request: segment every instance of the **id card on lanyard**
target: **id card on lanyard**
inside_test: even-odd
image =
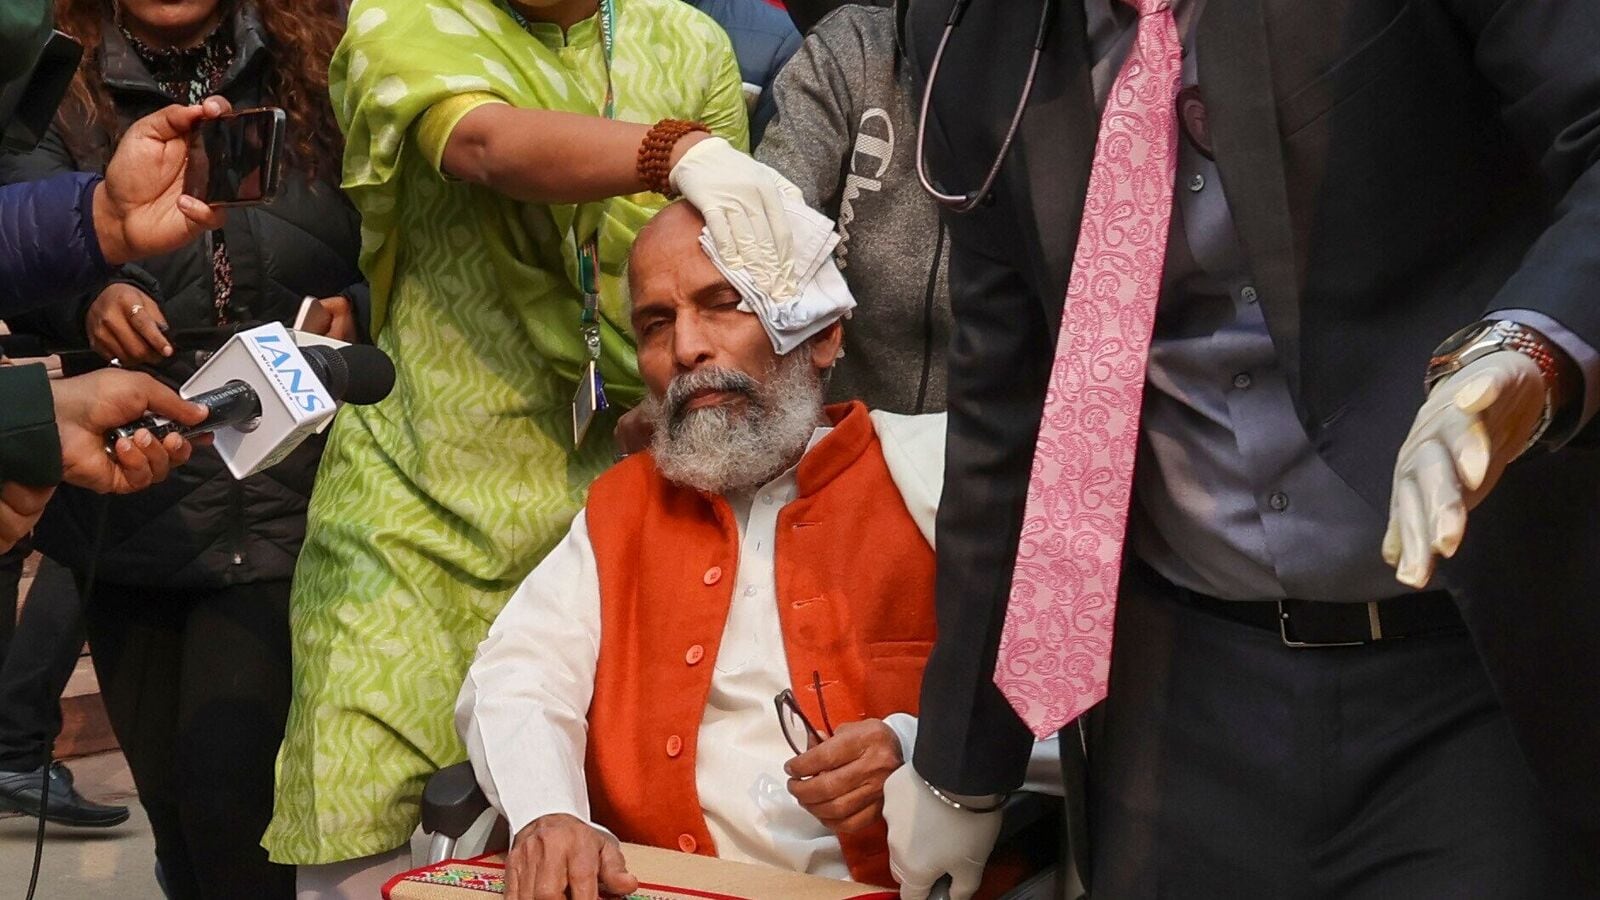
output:
[[[586,360],[580,372],[577,389],[572,404],[574,449],[580,448],[596,414],[608,408],[603,379],[598,366],[601,348],[601,341],[598,311],[598,258],[596,242],[592,239],[579,246],[578,252],[580,283],[583,299],[580,321],[580,333],[586,354]]]
[[[596,414],[608,408],[603,378],[600,371],[601,337],[599,317],[599,265],[597,237],[592,235],[586,238],[578,234],[578,217],[575,212],[572,237],[577,253],[577,271],[582,301],[578,329],[586,360],[580,369],[577,388],[572,403],[572,418],[574,449],[581,447]],[[615,93],[612,71],[615,31],[615,0],[599,0],[597,13],[606,77],[606,90],[601,113],[608,119],[615,119]],[[525,30],[529,22],[508,2],[505,7]]]

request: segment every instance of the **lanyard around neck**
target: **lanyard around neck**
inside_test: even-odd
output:
[[[597,12],[606,78],[606,88],[601,113],[606,119],[614,119],[616,111],[615,91],[612,73],[614,54],[615,30],[615,0],[599,0]],[[504,7],[524,30],[531,30],[531,22],[508,0]]]
[[[601,337],[598,309],[599,302],[598,251],[596,236],[581,239],[578,233],[578,217],[574,212],[573,237],[577,255],[577,272],[582,301],[579,325],[579,335],[587,360],[580,370],[578,390],[573,402],[574,447],[580,446],[595,414],[608,408],[603,379],[600,373]],[[607,119],[616,119],[616,96],[612,71],[614,54],[616,26],[615,0],[599,0],[597,14],[605,70],[606,88],[600,113]],[[526,31],[530,23],[507,1],[506,9]]]

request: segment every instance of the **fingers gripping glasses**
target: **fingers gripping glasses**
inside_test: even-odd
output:
[[[773,698],[783,736],[796,755],[800,755],[833,735],[833,728],[829,720],[823,696],[820,673],[814,671],[812,687],[816,695],[824,729],[820,732],[811,722],[800,707],[792,691],[786,688]]]
[[[920,102],[917,132],[916,171],[921,186],[940,205],[957,213],[970,212],[988,199],[1018,131],[1027,105],[1031,97],[1042,52],[1059,0],[1042,0],[1039,23],[1024,84],[1001,145],[982,182],[976,190],[958,194],[947,193],[935,184],[929,173],[924,154],[924,144],[932,95],[937,83],[943,57],[953,33],[960,23],[971,0],[954,0],[931,64]]]

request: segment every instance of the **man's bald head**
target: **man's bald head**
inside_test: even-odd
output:
[[[671,268],[674,260],[690,264],[693,271],[682,274],[700,280],[711,278],[726,282],[699,245],[699,237],[706,223],[697,208],[686,201],[680,199],[663,208],[638,232],[630,252],[626,271],[630,303],[640,290],[637,281],[641,272],[647,274],[660,274],[663,267]]]
[[[686,200],[678,200],[666,206],[653,217],[637,235],[630,254],[630,271],[635,268],[641,256],[646,257],[646,266],[651,264],[651,256],[656,253],[683,254],[692,253],[710,265],[710,261],[699,246],[699,236],[706,222],[698,210]]]

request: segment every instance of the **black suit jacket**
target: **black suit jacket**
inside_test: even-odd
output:
[[[1500,307],[1539,310],[1600,348],[1600,51],[1600,3],[1580,0],[1210,0],[1198,25],[1199,81],[1219,165],[1248,264],[1305,429],[1326,461],[1379,511],[1386,511],[1395,454],[1423,397],[1421,378],[1431,349],[1452,332]],[[955,328],[949,359],[949,434],[946,482],[938,523],[940,635],[925,676],[916,767],[930,782],[965,794],[1006,790],[1021,781],[1030,737],[990,682],[1038,424],[1096,133],[1082,0],[1060,0],[1023,126],[989,204],[968,215],[948,215]],[[1469,521],[1466,541],[1438,578],[1456,597],[1524,750],[1555,806],[1578,823],[1600,826],[1600,516],[1600,454],[1583,448],[1591,428],[1558,451],[1519,460]],[[1039,14],[1038,0],[976,0],[946,50],[927,131],[928,165],[947,191],[973,190],[998,147],[1022,85]],[[915,0],[908,25],[914,68],[923,82],[949,8],[945,0]]]

